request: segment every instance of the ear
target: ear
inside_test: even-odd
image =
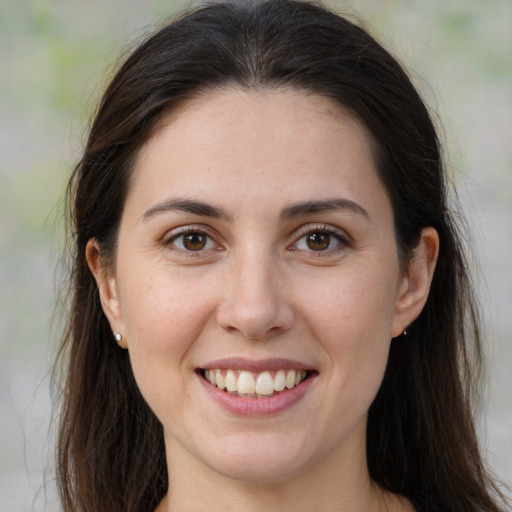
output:
[[[111,271],[107,269],[101,259],[99,244],[95,239],[90,239],[87,244],[86,249],[86,257],[89,268],[94,276],[98,287],[102,308],[110,324],[113,333],[123,333],[125,332],[121,309],[118,294],[117,285],[115,277]],[[121,347],[126,348],[124,339],[119,344]]]
[[[436,265],[439,248],[439,237],[437,231],[431,227],[427,227],[422,230],[419,243],[415,250],[407,270],[401,278],[397,299],[395,305],[395,313],[393,318],[392,331],[392,337],[399,336],[420,314],[427,300]]]

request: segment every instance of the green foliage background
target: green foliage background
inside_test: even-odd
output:
[[[168,17],[194,3],[165,0],[0,0],[0,511],[57,510],[52,486],[51,457],[50,404],[47,375],[59,330],[57,321],[51,329],[51,319],[60,282],[53,277],[63,245],[62,197],[66,181],[79,154],[96,101],[119,56]],[[489,332],[489,390],[481,434],[493,465],[507,483],[512,484],[512,343],[512,144],[512,4],[510,0],[349,0],[329,3],[343,12],[363,17],[373,33],[408,66],[417,85],[439,118],[445,134],[448,162],[473,229],[474,246],[480,257],[483,277],[480,284]],[[47,491],[40,487],[47,481]]]

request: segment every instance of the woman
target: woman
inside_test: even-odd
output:
[[[205,6],[162,29],[139,47],[116,74],[102,99],[82,158],[69,184],[70,211],[75,239],[70,322],[62,349],[67,365],[59,439],[58,478],[64,511],[308,510],[401,511],[498,511],[500,494],[483,466],[475,433],[471,400],[480,367],[479,323],[462,248],[448,209],[439,143],[428,112],[400,65],[362,29],[315,4],[282,0],[258,4],[216,4]]]

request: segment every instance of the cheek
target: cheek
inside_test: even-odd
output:
[[[187,384],[192,375],[188,357],[206,323],[210,321],[213,305],[212,295],[208,292],[211,287],[205,286],[198,290],[190,281],[176,276],[171,279],[166,271],[155,271],[137,275],[132,272],[125,275],[123,286],[119,291],[131,365],[135,379],[143,397],[160,420],[167,424],[171,421],[168,417],[169,410],[176,411],[182,409],[187,400]]]
[[[188,357],[206,323],[210,321],[213,304],[208,285],[199,290],[188,281],[175,276],[171,279],[166,271],[145,272],[144,277],[131,275],[124,280],[124,288],[120,289],[121,304],[131,364],[135,378],[144,397],[155,412],[159,411],[159,403],[177,400],[178,395],[183,398],[185,380],[190,377],[190,367]],[[164,390],[173,390],[172,396],[161,397]]]
[[[320,338],[324,335],[330,339],[338,339],[341,344],[350,343],[361,345],[374,339],[373,334],[383,333],[385,339],[391,339],[391,326],[393,318],[396,282],[380,277],[377,272],[362,269],[358,272],[352,272],[319,282],[310,283],[306,282],[299,296],[308,297],[307,301],[303,301],[301,307],[305,315],[309,317],[312,324],[321,331]]]
[[[338,387],[352,390],[345,396],[360,396],[361,392],[375,393],[378,388],[386,366],[391,338],[391,329],[393,317],[396,281],[384,278],[377,272],[366,269],[361,270],[317,285],[316,292],[302,308],[315,337],[320,343],[330,359],[330,367],[333,373],[332,378]]]
[[[120,290],[122,313],[125,322],[127,333],[131,338],[132,343],[141,344],[151,350],[166,351],[184,344],[194,339],[208,320],[213,301],[209,291],[211,287],[206,284],[199,291],[193,281],[174,276],[170,277],[165,271],[146,274],[143,278],[132,279],[125,288]]]

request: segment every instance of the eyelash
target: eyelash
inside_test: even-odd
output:
[[[190,226],[179,229],[178,231],[173,233],[164,240],[164,246],[177,253],[180,255],[184,255],[188,257],[197,257],[206,251],[213,249],[212,247],[204,247],[197,250],[190,250],[184,247],[180,248],[176,246],[176,243],[181,237],[183,246],[184,238],[187,235],[198,235],[206,238],[205,246],[206,245],[213,243],[218,250],[219,246],[214,240],[212,236],[203,228]]]
[[[312,257],[320,257],[327,254],[332,254],[337,252],[343,248],[348,248],[351,244],[349,238],[338,230],[327,225],[320,225],[306,228],[293,243],[288,246],[289,249],[295,251],[301,251],[308,254]],[[208,247],[208,245],[214,244],[217,250],[221,249],[212,236],[203,228],[190,226],[182,228],[168,236],[164,241],[164,246],[177,253],[189,257],[198,257],[204,255],[204,251],[211,251],[214,247]],[[330,239],[333,238],[337,241],[337,246],[316,251],[312,249],[302,249],[298,247],[299,243],[308,236],[315,234],[327,235]],[[195,250],[188,249],[183,245],[185,235],[198,235],[206,238],[205,246]],[[176,242],[182,238],[182,248],[177,247]],[[331,239],[328,244],[331,245]]]
[[[351,243],[349,237],[339,230],[324,224],[312,227],[308,227],[305,231],[303,231],[294,243],[289,246],[291,250],[301,250],[313,257],[321,257],[328,254],[330,255],[337,252],[343,248],[350,247]],[[322,234],[334,239],[338,242],[337,246],[321,250],[316,251],[312,249],[301,249],[297,247],[299,243],[307,237],[314,234]],[[329,241],[330,246],[331,241]]]

